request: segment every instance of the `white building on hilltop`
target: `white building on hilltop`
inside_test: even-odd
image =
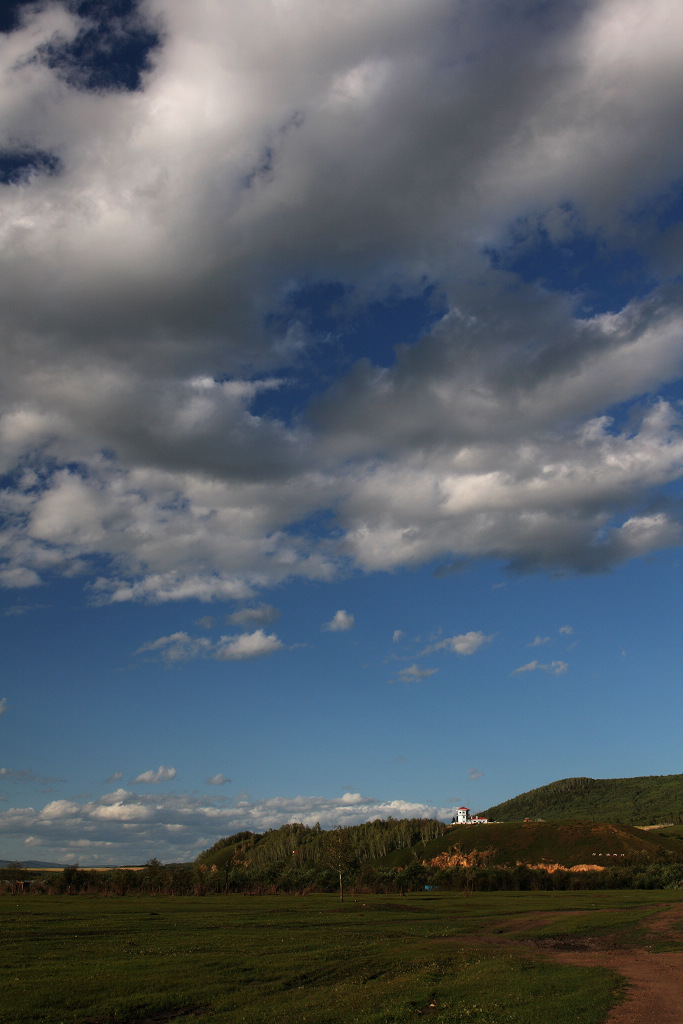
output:
[[[488,819],[480,816],[471,816],[470,813],[469,808],[463,806],[456,809],[456,815],[453,819],[452,824],[464,824],[475,823],[479,824],[488,823]]]

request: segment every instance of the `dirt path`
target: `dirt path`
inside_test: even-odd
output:
[[[606,967],[625,978],[629,988],[624,1000],[610,1011],[604,1024],[683,1024],[683,952],[669,952],[653,953],[648,950],[654,942],[670,939],[681,942],[681,933],[674,930],[675,925],[683,923],[683,905],[668,906],[644,923],[650,940],[642,949],[617,949],[607,936],[603,939],[573,935],[563,939],[524,939],[519,934],[525,927],[530,930],[559,919],[554,915],[533,915],[520,930],[519,921],[511,925],[517,935],[508,934],[506,928],[481,936],[472,936],[473,941],[528,950],[569,965]]]
[[[613,1008],[606,1019],[606,1024],[683,1024],[683,953],[675,952],[654,954],[639,951],[555,952],[552,957],[563,963],[575,965],[606,967],[621,975],[627,980],[629,987],[624,1001]]]

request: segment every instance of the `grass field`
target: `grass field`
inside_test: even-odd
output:
[[[359,1022],[373,1024],[415,1021],[427,1014],[448,1024],[601,1024],[619,989],[618,978],[602,968],[577,968],[476,944],[477,931],[514,930],[516,920],[537,912],[554,917],[544,931],[609,930],[628,938],[657,904],[683,898],[675,892],[556,892],[552,893],[412,894],[406,897],[370,896],[340,903],[331,896],[124,898],[24,896],[0,898],[0,1021],[5,1024],[124,1024],[175,1021],[197,1024],[225,1022]]]

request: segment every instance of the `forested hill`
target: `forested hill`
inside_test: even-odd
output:
[[[196,863],[207,868],[238,871],[247,866],[252,870],[263,870],[275,865],[310,866],[322,863],[335,863],[341,854],[359,864],[381,859],[394,851],[409,848],[415,851],[414,858],[434,839],[445,834],[447,828],[445,823],[431,819],[394,819],[390,817],[355,826],[326,831],[318,825],[311,827],[298,823],[291,823],[262,834],[243,832],[220,840],[198,856]]]
[[[491,820],[512,821],[528,818],[541,818],[547,820],[576,819],[637,825],[648,825],[664,823],[683,823],[683,774],[675,775],[612,779],[595,779],[584,777],[563,779],[533,790],[490,808],[482,813]]]

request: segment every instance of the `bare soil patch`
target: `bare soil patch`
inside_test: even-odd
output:
[[[606,1024],[683,1024],[683,952],[673,952],[653,954],[645,951],[621,951],[554,952],[553,957],[563,963],[575,965],[607,967],[625,978],[628,985],[627,993],[623,1001],[613,1008],[607,1017]]]
[[[639,948],[623,949],[610,935],[592,936],[572,935],[525,939],[509,932],[540,927],[558,918],[547,914],[531,915],[520,929],[520,921],[484,935],[472,936],[471,942],[514,948],[551,958],[562,963],[579,966],[602,966],[625,978],[627,989],[624,999],[609,1012],[605,1024],[683,1024],[683,951],[652,952],[652,946],[668,940],[681,943],[683,935],[674,929],[683,922],[683,904],[666,907],[643,922],[647,932],[645,944]]]

